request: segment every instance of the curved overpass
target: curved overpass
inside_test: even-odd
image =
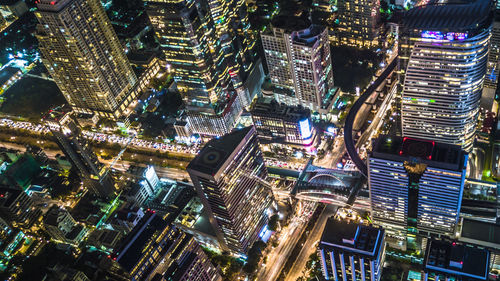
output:
[[[350,109],[346,118],[344,129],[344,140],[346,147],[347,152],[354,163],[361,173],[366,177],[368,173],[366,163],[360,157],[357,151],[353,137],[353,125],[357,114],[360,109],[365,102],[371,95],[380,85],[388,76],[394,69],[397,64],[398,60],[396,56],[388,66],[385,69],[376,79],[364,92],[356,101]]]

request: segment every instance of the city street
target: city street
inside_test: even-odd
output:
[[[326,205],[326,207],[321,214],[316,223],[314,227],[307,237],[307,239],[302,248],[292,268],[289,272],[285,280],[288,281],[295,281],[301,276],[306,264],[309,259],[310,255],[317,251],[316,243],[320,240],[325,225],[328,218],[336,213],[338,207],[333,205]]]
[[[295,215],[291,220],[288,226],[284,227],[281,232],[278,246],[272,250],[267,256],[268,258],[266,266],[261,266],[258,271],[256,280],[269,281],[275,280],[278,276],[287,260],[291,251],[293,250],[305,227],[316,204],[307,203],[302,214],[306,213],[307,215]]]

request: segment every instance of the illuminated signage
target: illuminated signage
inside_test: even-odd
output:
[[[460,33],[452,32],[444,33],[437,31],[424,31],[421,33],[421,37],[424,38],[428,39],[445,40],[451,41],[456,40],[464,40],[468,38],[468,34],[466,33]]]
[[[309,119],[306,119],[299,121],[299,126],[302,139],[308,139],[311,137],[312,133],[310,122],[310,120]]]

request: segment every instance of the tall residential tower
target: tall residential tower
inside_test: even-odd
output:
[[[68,102],[77,112],[95,112],[102,116],[117,118],[122,114],[132,100],[130,94],[137,80],[121,45],[99,0],[41,0],[36,2],[38,9],[36,15],[40,23],[37,27],[36,37],[38,38],[43,62]]]
[[[328,113],[335,93],[329,41],[327,28],[315,25],[310,25],[304,20],[283,16],[274,19],[272,27],[265,32],[261,33],[261,37],[271,80],[274,86],[278,88],[277,92],[284,93],[275,95],[279,101],[291,105],[301,105],[321,113]]]

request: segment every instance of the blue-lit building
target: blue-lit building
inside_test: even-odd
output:
[[[473,2],[448,3],[440,1],[435,3],[413,8],[404,14],[400,35],[399,54],[401,79],[404,87],[401,104],[402,132],[405,137],[429,139],[444,143],[459,145],[467,151],[472,150],[482,91],[487,68],[489,42],[491,36],[492,14],[492,0],[477,0]]]
[[[396,246],[404,247],[407,242],[415,241],[418,235],[426,237],[430,235],[439,236],[443,235],[454,236],[457,223],[458,223],[464,185],[468,155],[458,146],[408,138],[385,136],[380,136],[374,143],[373,150],[368,159],[368,175],[372,218],[375,223],[384,227],[391,238],[396,238]]]
[[[450,241],[429,239],[427,244],[424,262],[423,266],[424,270],[424,281],[453,280],[466,280],[471,281],[488,280],[488,276],[490,264],[490,253],[487,249],[474,246]]]
[[[253,122],[257,131],[259,139],[265,142],[273,142],[303,145],[310,145],[314,140],[316,133],[311,122],[311,111],[301,106],[289,106],[283,103],[279,103],[272,98],[260,97],[253,106],[251,112]]]
[[[331,216],[327,222],[318,246],[323,275],[326,280],[345,281],[363,280],[366,281],[379,281],[382,274],[382,269],[385,258],[385,231],[381,228],[372,227],[352,222],[340,221]]]

